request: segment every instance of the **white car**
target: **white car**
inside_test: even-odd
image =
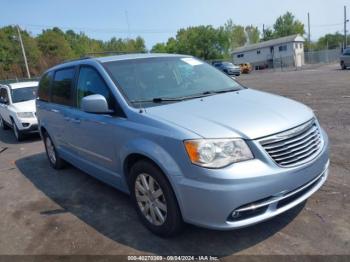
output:
[[[0,127],[3,129],[13,128],[15,136],[18,141],[22,140],[24,134],[29,133],[38,132],[38,123],[36,115],[36,109],[35,102],[38,85],[38,82],[28,82],[14,83],[6,85],[0,85]]]

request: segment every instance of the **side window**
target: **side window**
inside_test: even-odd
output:
[[[38,97],[40,100],[48,102],[49,101],[50,93],[50,85],[52,78],[52,72],[50,72],[46,74],[41,78],[39,85],[38,92]]]
[[[279,46],[279,52],[286,51],[287,51],[287,45],[282,45],[284,46]]]
[[[59,104],[66,105],[72,105],[72,87],[75,70],[74,68],[67,68],[69,69],[64,69],[56,71],[54,77],[51,93],[51,96],[52,102]]]
[[[91,95],[95,94],[99,94],[105,97],[108,103],[110,109],[114,109],[114,100],[112,95],[108,87],[105,82],[100,75],[93,67],[84,66],[80,68],[77,87],[77,106],[80,108],[82,98]]]
[[[4,93],[3,95],[4,91],[4,88],[0,88],[0,104],[3,104],[4,102]]]
[[[8,94],[6,88],[0,88],[0,103],[5,104],[9,102]]]

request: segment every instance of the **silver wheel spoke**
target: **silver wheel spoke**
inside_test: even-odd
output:
[[[145,202],[149,199],[144,195],[136,195],[136,198],[138,201]]]
[[[143,187],[139,181],[136,181],[136,186],[139,191],[143,194],[147,193],[146,192],[146,189]]]
[[[166,205],[161,202],[157,199],[155,202],[156,206],[162,210],[166,212],[167,210],[167,209]]]
[[[149,190],[149,186],[145,175],[143,174],[141,175],[140,176],[143,187],[147,190]]]
[[[163,193],[161,189],[160,188],[158,189],[152,193],[152,194],[154,198],[159,198],[162,194],[163,196]]]
[[[157,223],[156,216],[155,212],[154,207],[150,207],[150,212],[152,220],[152,221],[155,225]]]
[[[149,179],[149,189],[153,194],[154,190],[154,182],[155,182],[153,178],[150,176]]]
[[[147,202],[143,208],[143,212],[145,215],[146,217],[148,214],[148,212],[150,208],[150,206]]]
[[[161,223],[164,223],[165,221],[165,219],[163,215],[158,207],[156,207],[154,208],[156,216],[158,217]]]

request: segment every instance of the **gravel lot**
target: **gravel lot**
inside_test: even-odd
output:
[[[329,65],[303,71],[254,73],[237,78],[245,85],[295,99],[308,105],[314,109],[322,125],[329,134],[331,143],[331,160],[330,177],[324,186],[305,203],[269,221],[244,229],[227,232],[214,231],[188,226],[182,235],[171,239],[162,239],[151,234],[141,225],[127,196],[72,167],[58,172],[51,169],[45,157],[42,143],[37,136],[29,137],[24,143],[17,143],[11,131],[0,131],[0,254],[160,254],[164,255],[205,254],[223,257],[240,254],[350,254],[350,105],[350,71],[338,70],[339,65]]]

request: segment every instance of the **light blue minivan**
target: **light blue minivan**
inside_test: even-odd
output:
[[[95,177],[131,195],[140,219],[148,229],[161,236],[170,236],[179,232],[185,222],[213,229],[227,230],[248,226],[273,217],[303,202],[323,185],[328,175],[329,156],[327,135],[320,126],[312,110],[302,104],[289,99],[244,87],[214,67],[192,56],[163,54],[130,54],[115,56],[80,59],[62,64],[48,70],[41,78],[36,106],[39,127],[45,146],[49,162],[57,170],[67,162]]]

